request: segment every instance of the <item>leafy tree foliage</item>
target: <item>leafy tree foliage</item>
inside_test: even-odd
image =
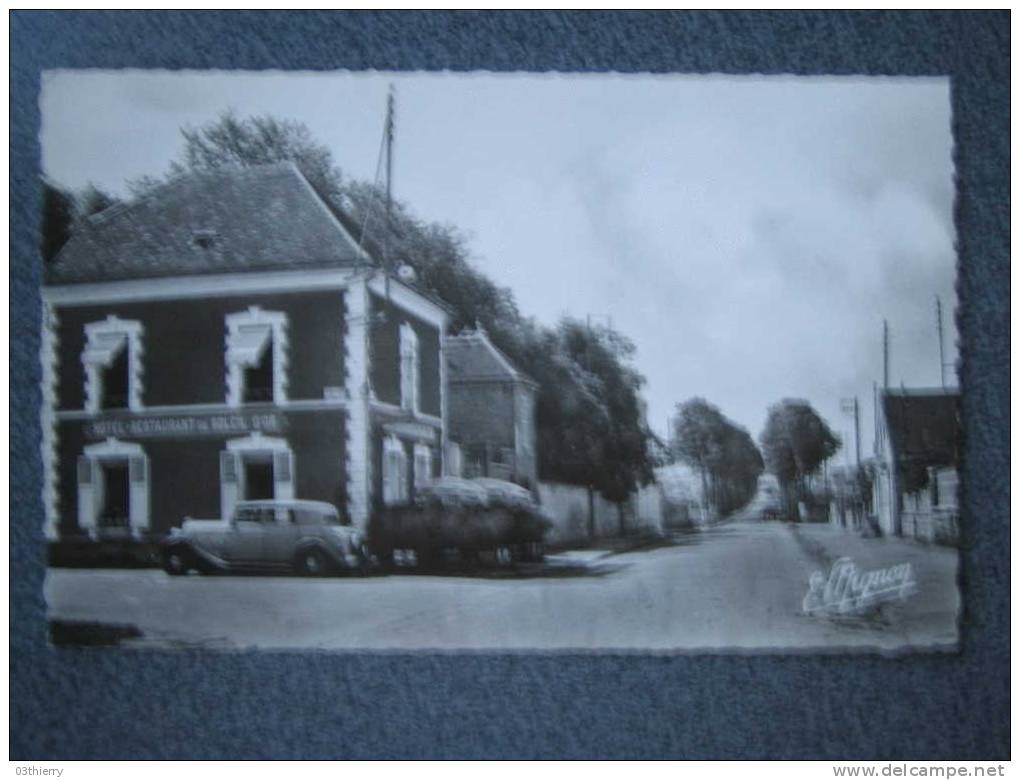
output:
[[[84,219],[116,204],[119,200],[91,183],[78,193],[65,190],[45,180],[43,184],[43,203],[41,249],[45,264],[51,262],[71,236],[78,224]]]
[[[640,391],[645,380],[632,368],[633,344],[612,328],[592,328],[569,318],[549,328],[521,314],[511,290],[495,283],[475,267],[463,235],[451,225],[423,222],[398,200],[388,204],[377,184],[344,179],[328,148],[314,140],[305,125],[267,116],[240,118],[229,112],[207,126],[182,129],[185,146],[181,159],[172,164],[168,177],[226,166],[251,166],[286,160],[293,161],[356,240],[391,271],[406,263],[416,271],[418,289],[445,302],[452,311],[450,332],[482,326],[493,341],[524,372],[541,384],[536,408],[540,478],[590,486],[612,500],[624,500],[637,485],[652,479],[653,439],[647,425]],[[149,178],[135,183],[135,192],[145,192],[161,180]]]
[[[70,237],[75,213],[74,199],[72,195],[44,180],[43,185],[43,199],[41,249],[44,262],[49,263],[56,255]]]
[[[785,399],[770,407],[765,427],[760,437],[761,444],[767,468],[777,479],[790,500],[803,493],[805,478],[818,470],[824,461],[831,457],[839,447],[840,440],[807,401],[798,399]]]
[[[718,513],[726,514],[746,504],[755,494],[758,478],[764,467],[762,456],[748,432],[728,419],[718,408],[701,398],[694,398],[677,405],[677,414],[673,419],[671,448],[675,457],[699,471],[702,478],[702,494]]]
[[[94,184],[90,183],[75,196],[75,222],[81,220],[105,210],[119,203],[119,199],[103,190]]]
[[[226,166],[253,166],[285,161],[293,161],[313,186],[324,196],[334,198],[339,196],[340,172],[334,163],[329,148],[314,141],[307,127],[298,122],[266,116],[238,117],[231,111],[226,111],[216,121],[198,128],[187,127],[181,130],[185,142],[183,159],[171,165],[171,176],[197,170],[211,170]]]

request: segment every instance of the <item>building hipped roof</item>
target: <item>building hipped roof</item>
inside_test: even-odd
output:
[[[897,460],[900,464],[926,467],[958,465],[961,434],[959,411],[959,396],[958,392],[935,390],[886,390],[882,396],[884,418]]]
[[[518,381],[538,387],[537,383],[525,374],[517,369],[506,355],[492,344],[484,330],[479,329],[446,338],[445,347],[449,382],[507,381]]]
[[[273,270],[350,267],[371,262],[294,164],[286,162],[247,168],[230,168],[178,177],[132,203],[116,205],[85,220],[45,271],[47,284],[67,284],[175,276]]]

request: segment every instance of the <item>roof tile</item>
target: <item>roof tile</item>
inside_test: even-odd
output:
[[[179,177],[134,202],[113,207],[90,218],[78,229],[45,272],[49,285],[200,274],[353,266],[365,255],[292,162],[245,168],[233,168]]]

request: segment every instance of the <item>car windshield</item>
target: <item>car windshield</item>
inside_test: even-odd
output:
[[[235,518],[236,522],[272,522],[274,518],[274,513],[272,508],[257,506],[241,506],[236,509]]]

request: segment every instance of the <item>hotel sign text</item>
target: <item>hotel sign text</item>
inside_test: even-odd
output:
[[[116,418],[90,421],[85,426],[85,436],[91,439],[120,438],[187,438],[201,436],[235,435],[258,432],[265,433],[280,433],[286,431],[286,420],[283,415],[271,412],[230,412],[226,413],[151,416],[120,419]]]

